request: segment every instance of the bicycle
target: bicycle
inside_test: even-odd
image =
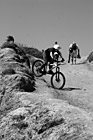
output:
[[[60,67],[58,66],[62,65],[62,61],[57,61],[53,64],[53,68],[52,66],[51,70],[55,69],[56,71],[52,74],[51,79],[51,84],[53,88],[58,89],[62,89],[65,85],[66,80],[64,74],[60,71]],[[34,61],[34,63],[32,65],[32,71],[36,77],[40,77],[44,75],[48,74],[47,67],[46,69],[46,73],[41,72],[40,67],[41,69],[41,67],[44,63],[44,61],[42,60],[38,60]]]

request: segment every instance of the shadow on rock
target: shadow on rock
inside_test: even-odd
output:
[[[68,91],[77,90],[81,90],[81,88],[79,88],[73,87],[75,88],[71,87],[66,87],[68,88],[64,88],[60,90]]]

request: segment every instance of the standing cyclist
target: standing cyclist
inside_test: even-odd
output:
[[[70,53],[74,51],[72,50],[77,50],[78,54],[77,53],[77,58],[81,58],[80,53],[80,49],[79,51],[78,43],[77,45],[74,41],[71,45],[70,43],[69,49],[69,53],[68,64],[70,61]]]

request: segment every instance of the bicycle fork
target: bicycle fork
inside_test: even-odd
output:
[[[59,74],[60,70],[60,68],[58,66],[56,69],[56,81],[59,82],[60,80]]]

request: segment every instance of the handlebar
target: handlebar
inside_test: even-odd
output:
[[[55,61],[58,63],[53,62],[55,63],[51,64],[49,65],[56,66],[63,65],[62,61]]]
[[[60,63],[58,62],[64,62],[65,60],[63,57],[62,60],[58,61],[60,60],[54,59],[54,62]]]

